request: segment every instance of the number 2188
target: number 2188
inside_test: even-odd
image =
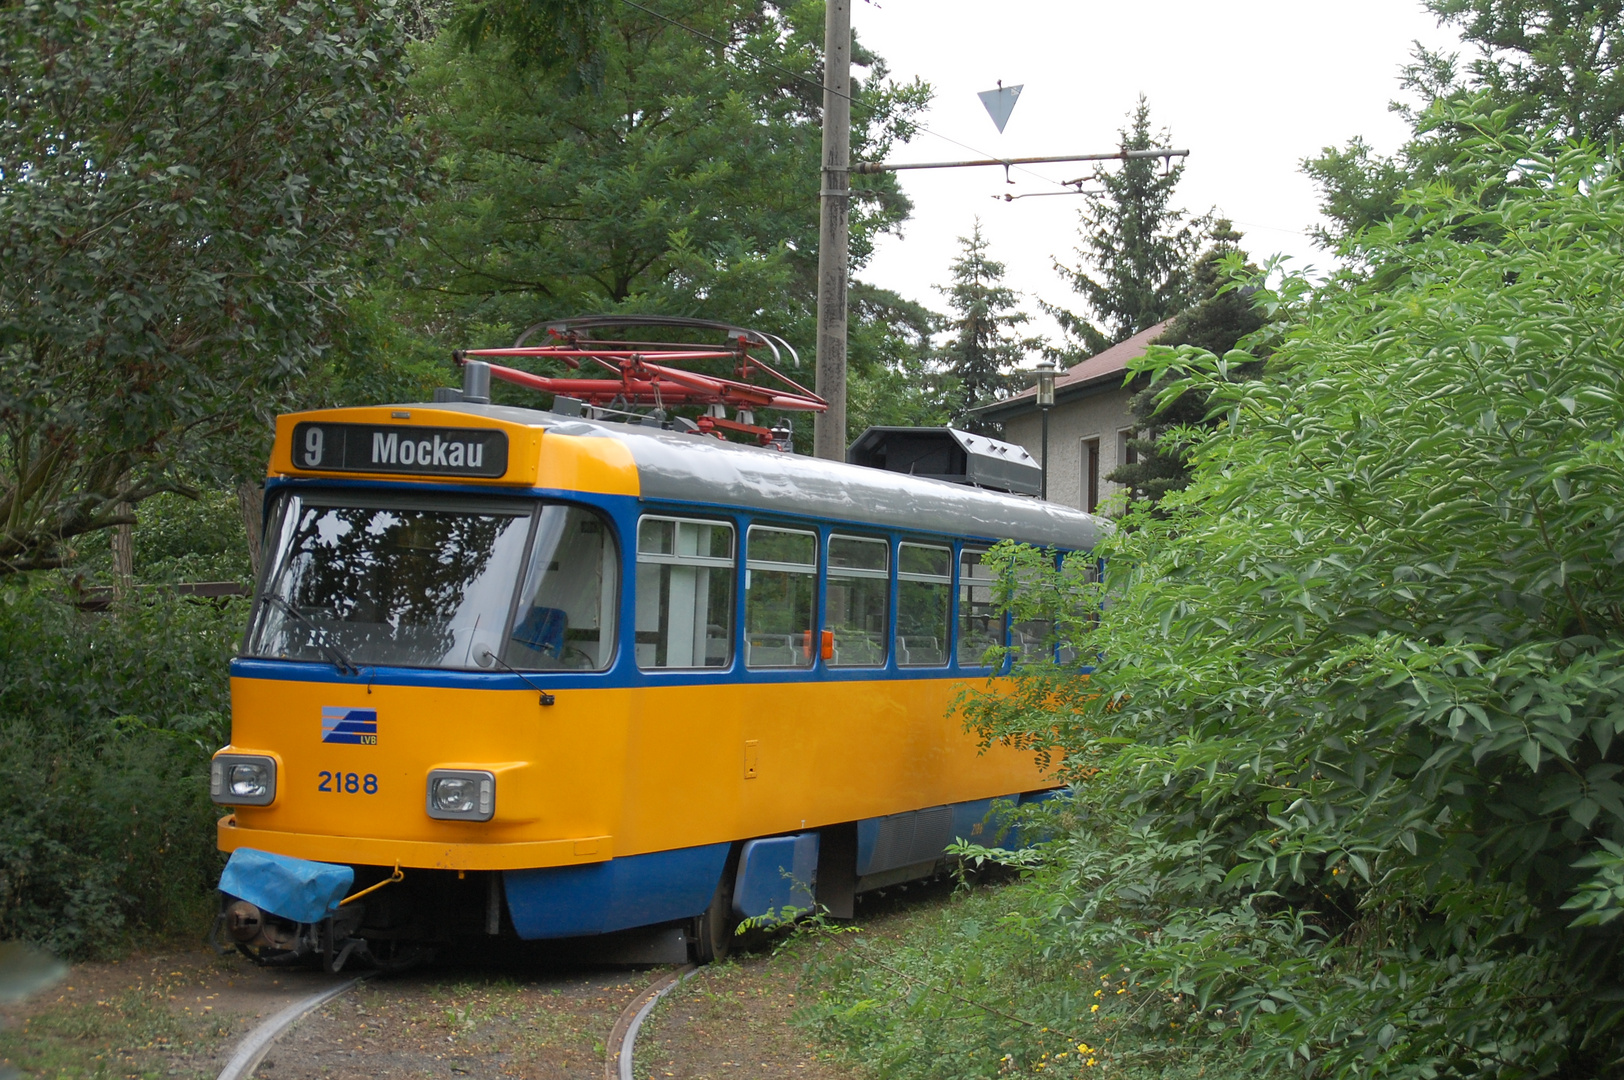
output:
[[[378,790],[378,780],[375,774],[364,774],[322,771],[318,773],[319,779],[318,792],[376,794]]]

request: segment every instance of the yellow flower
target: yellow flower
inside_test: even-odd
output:
[[[1099,1004],[1095,1004],[1091,1006],[1091,1013],[1097,1013],[1100,1008]]]
[[[1094,992],[1093,996],[1097,998],[1103,996],[1103,989],[1099,989]]]
[[[1086,1062],[1086,1066],[1094,1066],[1096,1062],[1095,1058],[1091,1057]]]

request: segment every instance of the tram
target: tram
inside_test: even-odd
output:
[[[355,954],[385,965],[468,935],[527,940],[586,937],[646,927],[653,958],[721,956],[739,920],[819,907],[849,916],[856,894],[934,873],[953,839],[983,836],[996,800],[1040,800],[1056,785],[1027,752],[979,745],[951,710],[960,690],[1002,677],[987,665],[988,647],[1012,640],[982,555],[1005,538],[1076,554],[1093,548],[1096,519],[1034,498],[787,452],[783,430],[755,427],[753,409],[821,404],[797,386],[783,396],[652,360],[655,346],[610,349],[569,326],[564,344],[508,353],[589,355],[613,365],[615,377],[554,382],[461,353],[464,386],[424,403],[329,409],[279,416],[266,485],[265,558],[241,655],[231,663],[232,741],[212,758],[211,796],[223,809],[217,845],[231,856],[223,876],[219,940],[264,961],[319,957],[334,970]],[[734,405],[709,408],[704,425],[593,407],[596,401],[667,406],[705,394]],[[490,403],[492,374],[556,394],[548,410]],[[731,328],[722,356],[744,357],[764,338]],[[722,440],[724,432],[756,433],[760,446]],[[1025,452],[984,439],[990,458]]]

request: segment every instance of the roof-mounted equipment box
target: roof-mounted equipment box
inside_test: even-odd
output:
[[[851,445],[846,459],[852,464],[1016,494],[1038,495],[1042,485],[1042,469],[1022,446],[953,428],[870,427]]]

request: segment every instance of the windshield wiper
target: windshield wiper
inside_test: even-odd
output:
[[[475,656],[475,662],[481,667],[489,667],[495,664],[515,675],[539,694],[539,703],[541,707],[552,706],[555,702],[555,695],[543,689],[533,682],[522,672],[514,668],[504,661],[488,646],[481,646],[479,654]]]
[[[315,633],[316,645],[341,674],[352,675],[360,675],[360,670],[340,647],[330,641],[328,631],[307,617],[288,601],[276,594],[267,592],[263,595],[263,599],[272,604]]]

